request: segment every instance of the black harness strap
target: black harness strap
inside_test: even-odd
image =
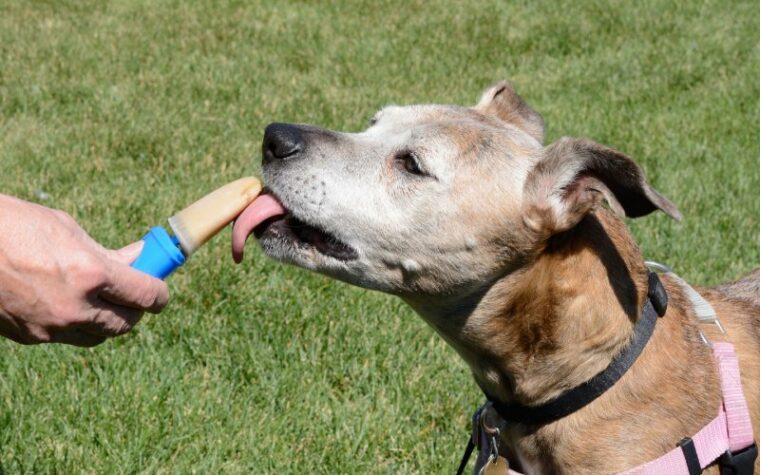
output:
[[[475,445],[472,439],[473,438],[469,438],[465,451],[461,459],[456,475],[463,475],[464,471],[474,449]]]
[[[686,437],[679,442],[678,446],[681,448],[686,462],[689,475],[698,475],[702,473],[702,469],[694,443],[690,437]]]

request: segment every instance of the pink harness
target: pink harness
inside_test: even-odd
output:
[[[706,425],[694,437],[683,439],[674,449],[657,459],[621,473],[623,475],[692,475],[700,473],[705,468],[720,458],[722,468],[727,468],[722,457],[733,459],[735,467],[728,462],[728,469],[721,472],[740,475],[753,473],[754,461],[757,455],[757,447],[754,443],[752,426],[749,411],[742,389],[738,361],[733,345],[726,342],[713,342],[712,347],[719,369],[723,401],[716,418]],[[479,434],[481,454],[493,451],[491,437],[483,437],[483,429],[473,431]],[[522,475],[515,471],[509,470],[510,475]]]
[[[754,445],[753,431],[748,407],[742,389],[738,361],[733,345],[726,342],[712,342],[714,355],[718,363],[721,383],[723,402],[717,417],[705,426],[691,438],[699,464],[699,472],[726,453],[739,453]],[[664,474],[681,475],[690,475],[694,469],[690,469],[685,450],[682,445],[655,460],[621,473],[627,475],[659,475]]]

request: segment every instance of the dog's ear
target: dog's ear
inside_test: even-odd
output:
[[[552,234],[568,230],[573,227],[590,211],[604,199],[613,211],[621,215],[632,217],[644,216],[658,209],[680,222],[682,217],[676,206],[650,186],[641,168],[631,159],[622,153],[588,140],[563,138],[544,149],[542,158],[529,173],[525,185],[525,207],[524,220],[526,225],[535,232]]]
[[[527,104],[515,91],[511,83],[505,80],[493,85],[484,92],[474,109],[483,114],[494,116],[521,129],[536,139],[539,143],[543,143],[544,135],[544,123],[542,117],[531,108]]]

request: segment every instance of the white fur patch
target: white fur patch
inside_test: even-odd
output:
[[[409,273],[416,273],[420,271],[421,267],[419,263],[413,259],[404,259],[401,264],[402,268]]]

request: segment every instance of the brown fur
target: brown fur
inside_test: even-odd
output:
[[[493,337],[484,347],[501,349],[500,381],[511,381],[507,386],[476,377],[483,388],[505,400],[513,399],[528,404],[538,404],[586,380],[604,368],[629,338],[645,297],[647,281],[641,255],[622,222],[607,211],[599,211],[588,216],[569,233],[554,237],[528,268],[498,284],[488,299],[494,311],[487,330]],[[505,453],[522,462],[524,468],[546,473],[587,474],[614,473],[651,461],[671,450],[680,439],[694,434],[717,415],[720,399],[720,387],[711,350],[700,340],[698,323],[679,285],[663,278],[670,300],[667,314],[658,321],[654,335],[636,363],[613,388],[585,408],[557,422],[536,429],[517,425],[504,428]],[[752,414],[754,427],[760,427],[760,339],[758,335],[760,310],[745,301],[731,299],[719,291],[702,289],[704,295],[714,306],[740,356],[743,386]],[[708,327],[702,329],[715,341],[726,338]]]
[[[749,275],[734,282],[721,285],[716,289],[731,297],[748,301],[756,306],[760,306],[760,267]]]
[[[544,125],[542,117],[528,106],[526,102],[517,94],[509,81],[500,81],[484,93],[479,103],[475,108],[484,115],[492,115],[523,130],[542,144],[544,136]]]

